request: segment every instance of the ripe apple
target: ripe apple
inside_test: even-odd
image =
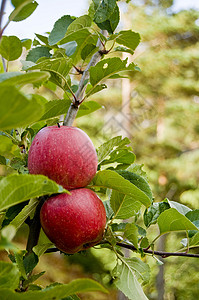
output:
[[[52,196],[45,201],[40,212],[40,219],[42,228],[47,236],[56,246],[60,250],[67,253],[72,254],[91,247],[98,243],[102,238],[104,233],[106,222],[106,212],[102,202],[95,192],[86,188],[80,188],[78,189],[74,189],[70,191],[70,195],[65,193],[54,196]]]
[[[30,174],[41,174],[46,176],[53,180],[67,189],[72,189],[82,187],[84,187],[90,183],[96,173],[98,161],[97,160],[97,155],[93,143],[85,132],[78,128],[70,126],[49,126],[41,129],[36,135],[30,148],[28,159],[28,168]]]

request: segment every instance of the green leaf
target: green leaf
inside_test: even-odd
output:
[[[50,58],[51,56],[50,51],[51,49],[49,47],[45,46],[40,46],[36,47],[30,50],[26,58],[26,61],[31,61],[35,63],[41,58],[43,57],[47,57]]]
[[[96,51],[100,48],[97,48],[95,44],[88,44],[82,49],[81,54],[81,56],[82,60],[86,60],[86,58],[92,54],[94,54],[94,51]]]
[[[114,51],[119,52],[124,52],[129,53],[133,55],[134,53],[134,51],[128,48],[121,46],[117,46],[119,47],[114,48]]]
[[[59,300],[65,297],[79,293],[98,291],[102,292],[107,293],[107,290],[101,285],[93,280],[89,279],[78,279],[74,280],[68,284],[58,285],[51,287],[38,291],[29,291],[24,293],[20,293],[14,292],[9,289],[1,289],[0,292],[2,299],[11,300],[36,300],[34,299],[41,300]]]
[[[95,101],[87,101],[80,105],[80,106],[79,110],[77,114],[77,118],[87,115],[96,111],[97,110],[102,108],[102,106],[98,103]]]
[[[138,229],[136,225],[132,223],[131,224],[127,224],[127,225],[124,232],[125,237],[134,245],[134,247],[138,248]]]
[[[127,138],[122,139],[122,136],[118,136],[111,139],[100,146],[97,150],[98,159],[98,163],[101,164],[104,159],[108,156],[115,150],[119,147],[121,147],[129,144],[130,142],[131,141]]]
[[[3,86],[0,90],[0,108],[1,106],[0,115],[0,127],[2,130],[15,128],[29,124],[39,119],[43,112],[43,108],[34,98],[31,100],[27,98],[21,93],[13,86]]]
[[[104,80],[119,72],[124,71],[133,71],[135,70],[135,66],[132,62],[128,67],[127,64],[127,60],[126,58],[123,62],[119,57],[114,57],[112,58],[104,59],[96,64],[96,65],[90,68],[90,82],[92,85],[93,86],[97,85],[100,81]]]
[[[51,248],[54,244],[50,243],[45,243],[47,244],[40,244],[36,245],[33,249],[34,253],[39,257],[44,254],[47,249]]]
[[[91,84],[88,84],[86,90],[86,94],[85,99],[94,94],[99,92],[104,89],[107,88],[106,84],[103,84],[97,85],[93,88]]]
[[[21,40],[22,46],[23,47],[27,49],[25,50],[29,50],[30,49],[32,44],[32,40],[30,39],[23,39]]]
[[[112,226],[111,227],[112,231],[117,232],[117,231],[122,232],[124,232],[126,227],[129,223],[114,223],[110,225]]]
[[[48,37],[43,35],[37,34],[35,34],[38,39],[46,45],[49,46],[48,41]]]
[[[6,158],[4,156],[0,155],[0,165],[6,165],[7,163]]]
[[[147,207],[150,206],[151,202],[150,198],[142,191],[128,180],[125,179],[120,175],[114,171],[109,170],[105,170],[103,171],[99,171],[94,178],[92,182],[93,186],[97,186],[107,188],[114,190],[131,197],[134,201],[139,201]]]
[[[189,246],[198,246],[199,248],[199,232],[198,232],[190,239],[189,244]]]
[[[66,34],[66,36],[74,32],[78,32],[77,31],[85,28],[89,28],[92,24],[92,20],[89,15],[85,15],[81,16],[75,19],[68,27]]]
[[[170,201],[168,198],[167,201],[169,204],[171,208],[175,208],[178,212],[184,215],[185,215],[190,211],[192,210],[188,207],[180,203],[174,201]]]
[[[14,21],[16,22],[21,21],[25,19],[31,15],[34,11],[37,8],[38,4],[36,1],[28,0],[12,0],[12,4],[16,7],[15,8],[10,15],[9,18],[10,21]]]
[[[157,223],[157,220],[161,213],[162,213],[166,210],[170,208],[169,204],[166,202],[161,202],[159,203],[153,203],[146,211],[145,209],[144,216],[144,223],[146,227],[148,227],[153,224]]]
[[[70,16],[71,15],[64,15],[64,16],[57,20],[54,25],[53,29],[50,34],[48,39],[49,43],[49,45],[55,45],[57,43],[62,39],[63,39],[65,35],[69,25],[75,20],[75,18]]]
[[[30,253],[26,256],[25,256],[23,261],[26,274],[29,274],[31,271],[32,273],[32,271],[38,263],[39,261],[38,256],[34,253],[32,252]]]
[[[81,61],[81,53],[84,47],[89,44],[96,44],[97,42],[98,37],[96,33],[96,35],[91,33],[87,28],[83,28],[76,31],[70,33],[66,35],[66,37],[62,39],[59,43],[60,45],[65,44],[72,41],[75,41],[77,45],[76,50],[74,53],[71,57],[73,60],[74,65],[80,61]],[[71,26],[73,24],[72,22]]]
[[[23,223],[24,223],[28,216],[30,216],[37,206],[38,204],[38,199],[36,198],[32,199],[29,202],[10,223],[10,225],[12,225],[18,230]]]
[[[20,203],[30,199],[31,198],[38,197],[49,194],[60,193],[67,192],[62,187],[58,185],[53,181],[42,175],[16,174],[7,176],[0,181],[0,211],[4,210],[18,203]]]
[[[147,195],[150,200],[154,199],[153,198],[151,189],[147,181],[141,176],[137,174],[130,172],[126,170],[117,171],[117,173],[123,177],[128,180],[132,183]]]
[[[120,31],[117,36],[116,38],[116,42],[119,44],[121,44],[128,48],[129,48],[134,51],[139,44],[140,42],[140,35],[138,33],[134,32],[131,30],[126,30],[124,31]]]
[[[74,41],[70,41],[72,42],[69,42],[65,44],[61,45],[61,49],[62,47],[65,51],[65,54],[69,57],[73,55],[75,52],[77,47],[77,43]]]
[[[98,0],[93,0],[95,12],[94,18],[94,22],[98,24],[104,22],[109,19],[115,9],[116,5],[116,0],[102,0],[104,1]]]
[[[193,230],[197,230],[197,228],[188,218],[181,214],[175,209],[174,208],[170,208],[163,212],[158,218],[158,223],[160,231],[160,234],[162,234],[173,231],[182,231]]]
[[[141,259],[135,258],[122,258],[122,264],[118,264],[114,270],[113,272],[114,272],[116,278],[114,282],[118,289],[119,289],[131,300],[144,300],[148,299],[144,293],[140,283],[139,281],[141,281],[145,283],[149,281],[150,271],[149,266],[140,260]]]
[[[27,276],[25,270],[23,259],[24,259],[24,255],[26,252],[27,251],[17,250],[19,251],[15,251],[14,254],[15,260],[18,268],[20,272],[22,277],[25,279],[27,279]]]
[[[72,67],[72,62],[70,58],[64,57],[57,57],[59,58],[45,59],[34,66],[28,69],[31,70],[36,70],[40,69],[42,71],[48,71],[56,75],[62,80],[64,80],[65,83],[66,81],[66,77]]]
[[[186,213],[186,217],[199,229],[199,209],[195,209],[197,210],[190,211]]]
[[[62,99],[64,100],[53,100],[46,103],[44,109],[45,107],[45,111],[43,115],[40,120],[45,120],[59,116],[63,114],[66,114],[71,104],[71,101],[66,99]],[[77,118],[91,113],[101,108],[101,105],[94,101],[89,101],[80,105],[79,112],[78,110]]]
[[[144,165],[145,164],[139,164],[135,163],[133,164],[130,166],[129,166],[127,170],[131,172],[135,173],[141,176],[146,180],[147,180],[147,173],[142,169]]]
[[[137,214],[139,211],[141,207],[141,202],[136,200],[130,196],[120,193],[117,191],[113,190],[111,195],[110,202],[112,208],[116,219],[127,219]]]
[[[42,276],[44,275],[45,271],[44,271],[42,272],[41,272],[37,274],[32,275],[26,280],[24,280],[23,285],[23,287],[26,287],[30,285],[30,283],[32,283]]]
[[[115,30],[118,24],[120,19],[120,15],[118,6],[116,5],[114,9],[108,19],[107,19],[103,22],[99,22],[101,23],[96,22],[96,23],[101,30],[106,30],[110,33],[108,34],[113,34],[113,33]]]
[[[14,36],[3,36],[0,43],[0,53],[6,60],[11,61],[18,59],[21,56],[22,52],[22,45],[21,41],[18,37]]]
[[[3,289],[13,289],[13,290],[17,288],[19,283],[19,275],[20,277],[19,271],[16,265],[7,262],[1,261],[0,262],[0,292],[2,288]],[[3,298],[1,294],[2,300]]]
[[[38,72],[35,71],[33,72],[24,73],[20,72],[9,72],[0,74],[0,86],[11,85],[18,85],[22,86],[28,84],[41,84],[48,80],[50,76],[51,75],[47,72],[42,71]]]

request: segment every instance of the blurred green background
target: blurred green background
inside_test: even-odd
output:
[[[188,206],[193,209],[197,209],[199,201],[199,78],[199,12],[195,10],[181,11],[175,14],[171,12],[170,7],[173,1],[142,1],[142,5],[127,5],[122,2],[121,28],[134,30],[141,34],[141,43],[131,59],[142,70],[130,75],[130,79],[124,79],[110,80],[106,82],[108,89],[103,91],[91,98],[104,106],[101,110],[77,120],[75,125],[86,131],[97,147],[103,142],[117,135],[129,136],[132,142],[132,146],[137,158],[136,163],[143,164],[156,201],[160,201],[167,197],[171,200],[179,202]],[[96,293],[81,295],[81,299],[95,299],[99,300],[112,299],[122,299],[112,285],[110,272],[115,262],[115,257],[108,249],[100,250],[96,247],[83,254],[68,256],[53,254],[44,255],[36,268],[36,272],[46,270],[45,275],[39,279],[37,283],[44,286],[56,281],[65,283],[75,278],[84,277],[91,277],[101,282],[111,290],[109,296]],[[164,265],[159,266],[151,256],[143,258],[151,266],[151,279],[145,290],[147,298],[157,300],[188,300],[197,299],[199,292],[199,265],[197,259],[176,257],[164,259]],[[168,251],[175,251],[180,248],[180,240],[186,236],[181,233],[164,236],[159,242],[158,249]],[[3,136],[0,136],[0,154],[6,156],[6,153],[16,153],[16,146]],[[53,92],[47,87],[42,87],[34,91],[52,100],[63,96],[59,90]],[[18,233],[15,241],[23,248],[26,241],[27,228],[25,226]],[[150,229],[151,240],[157,233],[157,227],[152,225]],[[10,171],[2,167],[0,170],[1,176]],[[1,251],[0,259],[7,259],[5,253]],[[20,63],[14,64],[9,68],[16,69]]]

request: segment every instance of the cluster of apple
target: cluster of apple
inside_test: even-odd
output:
[[[85,132],[75,127],[69,126],[51,126],[41,129],[36,135],[30,148],[28,159],[28,168],[30,174],[41,174],[46,176],[61,185],[66,189],[70,191],[70,194],[65,193],[52,196],[45,201],[40,212],[40,219],[42,228],[47,236],[56,246],[60,250],[67,253],[74,253],[91,247],[99,242],[102,238],[104,233],[106,222],[106,212],[103,204],[95,192],[85,187],[89,184],[95,175],[97,170],[97,155],[93,143]]]

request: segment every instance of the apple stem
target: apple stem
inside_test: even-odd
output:
[[[89,78],[89,70],[91,66],[95,66],[100,60],[104,53],[100,50],[104,49],[104,46],[99,37],[96,46],[96,47],[100,49],[91,57],[91,59],[86,68],[83,72],[79,85],[77,92],[75,93],[73,102],[69,108],[66,116],[63,123],[64,126],[72,126],[73,123],[77,114],[79,107],[79,105],[83,102],[84,98],[84,93],[86,88],[87,82],[87,81]],[[101,33],[102,34],[106,36],[107,34],[106,30],[102,30]]]

